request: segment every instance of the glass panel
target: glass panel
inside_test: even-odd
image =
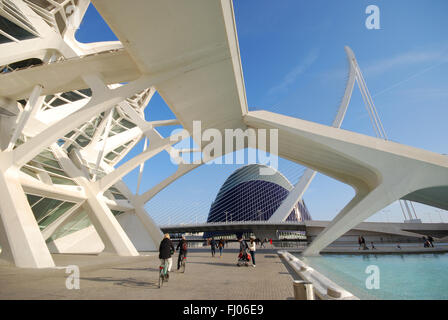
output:
[[[59,162],[55,160],[52,160],[42,156],[38,155],[34,160],[42,164],[46,164],[57,168],[60,168]]]
[[[21,167],[23,168],[20,168],[20,172],[21,171],[35,178],[36,179],[38,179],[38,177],[36,173],[30,169],[25,167]]]
[[[72,180],[64,178],[51,175],[50,176],[51,180],[53,184],[70,185],[76,185],[74,186],[78,185]]]
[[[0,29],[18,40],[24,40],[29,39],[37,37],[36,36],[20,27],[14,23],[2,16],[0,16]]]
[[[48,242],[68,235],[72,233],[83,229],[91,225],[91,222],[86,212],[87,211],[82,210],[77,216],[56,230],[56,232],[46,241]]]
[[[116,155],[112,152],[108,153],[105,157],[107,159],[113,161],[111,160],[115,159]]]
[[[92,92],[90,88],[86,88],[88,89],[82,89],[77,91],[89,97],[93,96],[92,95]]]
[[[118,200],[125,200],[127,199],[124,195],[116,193],[113,193],[114,198]]]
[[[110,130],[116,133],[120,133],[126,131],[126,129],[118,125],[116,125]]]
[[[57,107],[68,103],[58,98],[56,99],[52,102],[51,103],[50,105],[54,107]]]
[[[65,202],[57,209],[48,216],[38,223],[41,230],[45,229],[45,228],[60,217],[66,212],[74,206],[76,204],[69,202]]]
[[[53,173],[64,176],[68,176],[67,175],[63,170],[59,170],[51,167],[45,166],[43,166],[43,168],[45,171]]]
[[[56,200],[57,199],[44,198],[38,203],[32,207],[32,210],[37,221],[38,221],[42,218],[52,210],[56,208],[57,206],[63,202],[64,201]]]
[[[114,150],[114,152],[119,153],[120,153],[126,148],[123,146],[121,146],[117,148]]]
[[[116,217],[124,213],[123,211],[113,210],[111,210],[111,211],[115,217]]]
[[[28,194],[26,194],[30,207],[31,206],[41,199],[42,199],[42,197],[34,195]]]
[[[84,129],[84,133],[91,138],[92,138],[95,132],[95,128],[90,124]]]
[[[55,157],[51,151],[49,150],[43,150],[40,154],[40,155],[53,160],[57,161]]]
[[[90,139],[89,139],[86,137],[82,135],[79,135],[77,139],[75,140],[81,147],[85,147],[86,146],[90,143]]]
[[[125,127],[130,129],[135,127],[137,126],[133,123],[125,119],[122,119],[120,122],[120,124],[124,126]]]
[[[0,35],[0,44],[12,42],[14,41],[8,38],[9,37],[4,36],[1,34]],[[0,73],[4,73],[2,72],[4,71],[0,72]]]
[[[72,102],[77,101],[85,98],[82,96],[72,91],[70,92],[66,92],[61,94],[61,98],[62,97]]]

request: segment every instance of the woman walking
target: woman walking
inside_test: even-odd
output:
[[[250,239],[249,248],[250,254],[252,258],[253,266],[254,267],[256,267],[255,257],[256,245],[254,238],[251,237]]]
[[[220,258],[222,258],[222,254],[224,246],[224,240],[222,239],[220,239],[218,243],[218,247],[220,255]]]

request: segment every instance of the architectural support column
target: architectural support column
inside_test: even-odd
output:
[[[27,199],[26,195],[20,183],[18,168],[10,166],[12,159],[7,160],[11,154],[2,154],[0,158],[0,186],[1,194],[0,209],[1,225],[0,232],[3,234],[0,239],[2,248],[2,258],[6,259],[14,263],[17,267],[28,268],[48,268],[54,266],[54,262],[48,249]]]
[[[157,249],[163,237],[163,235],[161,231],[153,220],[149,215],[144,208],[144,204],[138,202],[133,199],[131,201],[135,208],[135,213],[147,232],[154,243],[154,247]]]
[[[293,209],[296,204],[302,199],[303,195],[312,181],[315,175],[316,175],[316,171],[311,169],[306,169],[304,173],[301,177],[298,182],[290,192],[285,200],[281,204],[277,210],[274,213],[269,220],[273,222],[281,222],[285,221]]]
[[[311,244],[302,254],[307,255],[315,255],[349,230],[375,213],[397,200],[411,196],[411,200],[422,194],[425,201],[418,201],[440,208],[448,207],[446,192],[448,177],[448,159],[442,155],[388,141],[367,136],[265,111],[252,111],[244,119],[248,127],[268,129],[275,128],[279,130],[279,155],[325,174],[353,187],[357,194],[352,200],[335,218],[331,223]],[[424,190],[436,190],[425,195]]]
[[[42,92],[42,85],[36,85],[33,89],[28,100],[25,107],[21,113],[18,118],[17,124],[8,146],[7,151],[11,151],[13,148],[17,140],[22,133],[31,115],[36,113],[38,108],[42,105],[43,100],[40,96]]]
[[[53,145],[52,150],[69,176],[74,179],[77,183],[84,188],[87,198],[83,207],[87,212],[91,221],[105,246],[104,251],[114,253],[123,256],[139,256],[138,252],[116,219],[107,205],[103,200],[103,196],[96,184],[88,180],[57,145]]]

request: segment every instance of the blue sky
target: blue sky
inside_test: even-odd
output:
[[[448,154],[448,19],[448,0],[412,0],[378,1],[346,0],[335,1],[325,0],[308,1],[290,0],[271,1],[263,0],[235,0],[234,4],[249,110],[263,109],[328,125],[332,122],[344,92],[348,69],[344,46],[349,45],[354,51],[388,136],[390,140],[439,153]],[[205,221],[211,203],[223,181],[240,165],[206,165],[180,179],[151,200],[146,208],[156,221],[162,223]],[[319,173],[304,196],[314,220],[331,220],[355,194],[351,188]],[[91,5],[76,36],[82,43],[117,39]],[[356,86],[342,128],[364,134],[375,135],[359,91]],[[166,154],[162,154],[146,162],[141,191],[146,190],[174,172],[175,167],[171,165]],[[155,95],[148,106],[146,115],[147,121],[174,117],[160,96]],[[448,221],[447,212],[416,204],[417,215],[424,221]],[[380,30],[369,30],[365,27],[366,7],[373,4],[380,8]],[[280,160],[278,169],[294,184],[299,177],[302,167],[285,160]],[[373,221],[399,221],[403,219],[396,203],[369,219]],[[132,191],[136,189],[137,171],[124,178]],[[142,150],[141,142],[124,161]],[[167,136],[172,128],[165,128],[162,134]]]

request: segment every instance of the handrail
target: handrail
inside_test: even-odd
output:
[[[313,284],[314,294],[318,297],[323,300],[359,300],[359,298],[355,296],[351,293],[335,283],[314,269],[310,267],[301,260],[290,253],[285,251],[278,251],[279,256],[283,258],[288,264],[297,274],[300,278]]]

